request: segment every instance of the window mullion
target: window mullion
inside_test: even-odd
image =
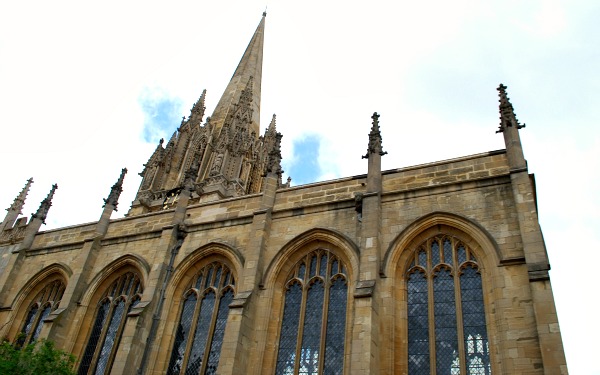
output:
[[[197,298],[196,305],[190,326],[186,347],[184,352],[183,359],[181,366],[181,374],[185,374],[185,370],[186,371],[191,349],[194,341],[195,330],[196,330],[201,306],[204,299],[204,295],[201,296],[199,292],[198,293],[194,292]]]
[[[320,355],[319,356],[318,371],[319,375],[323,373],[325,353],[325,348],[328,312],[330,288],[331,286],[330,278],[328,278],[328,273],[325,273],[324,279],[324,289],[323,307],[321,333],[321,338],[319,350]]]
[[[121,321],[118,328],[115,333],[113,346],[107,362],[107,365],[105,370],[105,374],[107,369],[109,374],[120,343],[121,335],[123,331],[127,321],[127,314],[133,298],[130,299],[128,304],[126,298],[126,303],[123,310],[123,316],[121,317]]]
[[[307,299],[309,284],[308,282],[304,282],[302,288],[302,299],[300,312],[300,316],[298,330],[298,334],[296,346],[296,355],[294,369],[294,374],[298,374],[299,370],[302,346],[303,332],[305,316]],[[308,269],[307,272],[308,276],[305,275],[305,280],[310,277],[310,272]]]
[[[88,368],[88,374],[95,372],[97,363],[99,359],[99,355],[102,349],[108,328],[109,328],[112,315],[115,309],[114,299],[110,299],[110,307],[105,319],[97,344],[89,367]]]
[[[462,304],[460,284],[460,268],[456,251],[456,241],[453,239],[452,247],[455,267],[454,268],[454,279],[455,299],[456,309],[457,331],[457,336],[459,353],[460,367],[460,374],[467,374],[466,368],[466,352],[464,336],[463,314],[462,309]]]
[[[435,336],[435,324],[433,292],[433,278],[434,276],[432,271],[433,267],[431,253],[431,241],[428,241],[426,249],[427,253],[428,262],[429,266],[427,270],[428,302],[428,311],[429,333],[429,340],[430,362],[430,371],[431,375],[436,375],[436,359]]]
[[[200,371],[200,375],[205,373],[210,353],[215,326],[222,295],[218,290],[215,293],[215,302],[207,335],[207,339],[201,366]],[[213,273],[216,274],[216,272]]]

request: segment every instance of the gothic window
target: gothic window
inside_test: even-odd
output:
[[[47,285],[38,293],[29,307],[28,311],[19,335],[17,339],[17,346],[22,346],[36,341],[42,329],[44,319],[46,319],[50,313],[58,307],[65,289],[65,284],[60,280],[55,280]]]
[[[175,335],[175,342],[171,354],[167,374],[171,375],[210,374],[215,374],[218,366],[228,314],[229,306],[233,299],[235,283],[234,277],[227,266],[219,262],[214,262],[202,268],[192,279],[190,284],[184,293],[182,307]]]
[[[489,346],[485,318],[481,276],[476,258],[468,247],[456,239],[443,236],[428,239],[420,246],[412,257],[410,268],[407,273],[408,341],[408,373],[416,375],[435,374],[443,375],[447,374],[490,375],[491,370]]]
[[[276,374],[312,375],[321,374],[343,374],[345,332],[346,328],[346,311],[348,290],[345,265],[334,255],[327,250],[317,250],[307,255],[296,265],[287,279],[276,367]]]
[[[81,362],[78,373],[79,375],[90,374],[100,375],[109,373],[117,351],[126,320],[127,315],[140,300],[142,291],[142,287],[139,276],[132,272],[127,272],[119,277],[109,286],[96,306],[96,312],[91,331]]]

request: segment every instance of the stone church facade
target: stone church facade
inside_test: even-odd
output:
[[[368,172],[363,175],[297,186],[282,181],[280,139],[274,117],[262,136],[259,126],[262,55],[265,20],[264,15],[212,116],[205,118],[204,93],[167,143],[162,140],[143,168],[141,186],[126,218],[113,219],[126,169],[113,186],[97,222],[44,231],[39,230],[50,208],[55,185],[32,218],[18,218],[33,180],[28,180],[0,225],[0,336],[21,345],[47,338],[76,356],[78,374],[568,374],[548,271],[550,267],[537,215],[535,184],[524,157],[519,137],[520,126],[503,85],[499,87],[501,129],[507,149],[386,171],[381,171],[382,144],[378,114],[373,114],[367,145]]]

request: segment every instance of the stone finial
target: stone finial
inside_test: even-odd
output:
[[[49,210],[52,204],[52,199],[57,188],[57,184],[53,184],[51,190],[45,199],[41,202],[39,207],[36,213],[32,214],[32,219],[36,218],[42,221],[43,224],[45,224],[45,220],[47,216]]]
[[[272,119],[265,133],[276,133],[276,114],[273,114]]]
[[[114,208],[116,212],[117,210],[118,200],[123,189],[122,186],[124,179],[125,174],[127,173],[127,168],[122,168],[120,176],[117,182],[113,185],[109,194],[108,198],[104,199],[104,203],[103,207],[110,203]]]
[[[27,180],[26,184],[22,190],[19,194],[14,200],[10,207],[5,210],[10,211],[16,212],[20,215],[22,213],[22,209],[24,205],[26,197],[33,182],[33,178],[31,178]]]
[[[197,102],[193,105],[189,118],[189,119],[195,123],[198,123],[198,125],[201,123],[204,116],[206,107],[205,106],[206,89],[204,89],[200,97]]]
[[[275,133],[275,141],[272,148],[268,154],[266,166],[264,176],[271,174],[275,174],[281,178],[282,173],[284,172],[281,167],[281,158],[282,160],[281,151],[281,145],[282,133]]]
[[[497,89],[499,93],[499,102],[500,122],[499,129],[495,132],[498,133],[503,132],[507,129],[505,128],[515,126],[517,130],[523,128],[527,125],[523,124],[521,125],[518,120],[514,111],[514,109],[507,95],[506,90],[507,86],[500,84]]]
[[[366,155],[362,156],[363,160],[369,158],[370,154],[376,153],[382,156],[388,153],[382,150],[382,139],[378,120],[380,116],[377,112],[374,112],[371,118],[373,119],[372,126],[371,130],[369,134],[369,140],[368,149]]]

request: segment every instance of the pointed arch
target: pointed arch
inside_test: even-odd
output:
[[[463,241],[467,242],[466,244],[472,247],[479,256],[482,263],[489,267],[499,264],[501,258],[499,246],[492,236],[485,228],[475,221],[466,217],[449,212],[437,211],[423,216],[417,219],[410,224],[400,233],[396,237],[390,244],[383,257],[380,272],[381,276],[393,275],[402,255],[403,250],[408,248],[408,244],[418,241],[427,237],[426,231],[443,226],[455,229],[465,234]]]
[[[161,327],[164,333],[156,363],[161,363],[161,372],[169,374],[179,374],[184,370],[188,373],[214,373],[218,365],[230,305],[236,293],[236,282],[244,264],[244,260],[239,250],[222,242],[211,242],[188,254],[177,266],[167,287],[164,314],[166,318]]]
[[[81,300],[81,305],[87,308],[84,315],[76,346],[79,350],[75,355],[79,357],[78,375],[93,374],[106,374],[110,373],[120,342],[129,312],[140,302],[150,267],[144,259],[134,254],[127,254],[113,261],[106,266],[95,276]]]
[[[103,286],[107,287],[106,283],[110,284],[117,277],[119,273],[124,272],[126,268],[131,268],[138,272],[142,285],[146,285],[146,280],[151,267],[144,258],[134,254],[126,254],[116,259],[104,267],[93,279],[81,299],[81,304],[87,306],[98,301],[93,301],[92,298],[96,293],[97,290]]]
[[[334,247],[339,254],[349,266],[350,278],[358,272],[359,254],[359,248],[353,241],[343,234],[334,230],[325,228],[314,228],[296,236],[281,248],[281,249],[268,265],[260,283],[260,287],[263,288],[267,285],[271,286],[287,264],[290,268],[304,255],[312,249],[320,247],[329,248]],[[304,250],[304,254],[299,253],[300,249]]]
[[[32,336],[33,331],[40,327],[43,318],[40,314],[44,314],[43,308],[49,304],[51,309],[47,313],[57,308],[65,288],[72,273],[71,268],[62,263],[54,263],[44,268],[29,279],[21,290],[16,295],[11,305],[14,307],[13,312],[7,320],[11,323],[6,325],[10,328],[6,336],[10,339],[14,339],[20,331],[25,335],[25,339],[21,344],[25,344],[31,340],[38,338]],[[43,293],[47,288],[52,289],[54,283],[58,289],[54,292],[49,289],[49,293]],[[39,305],[37,311],[33,314],[32,309],[34,304]],[[28,324],[27,317],[30,321],[30,329],[24,326]]]
[[[493,368],[493,344],[487,338],[496,336],[494,297],[494,281],[499,263],[499,247],[492,237],[482,226],[467,218],[447,212],[435,212],[417,219],[403,230],[390,245],[384,256],[380,272],[383,277],[390,277],[393,292],[391,298],[395,310],[407,312],[393,321],[393,336],[408,338],[398,341],[394,346],[395,373],[427,373],[435,371],[439,373],[479,373],[487,375],[498,370]],[[478,344],[481,350],[471,350]]]
[[[263,287],[272,298],[272,308],[268,318],[267,342],[273,343],[267,347],[263,364],[263,370],[276,368],[276,373],[333,373],[347,367],[348,350],[351,333],[352,309],[346,308],[352,299],[354,281],[358,272],[359,250],[355,243],[339,232],[323,228],[314,228],[299,235],[284,245],[268,266],[263,279]]]

